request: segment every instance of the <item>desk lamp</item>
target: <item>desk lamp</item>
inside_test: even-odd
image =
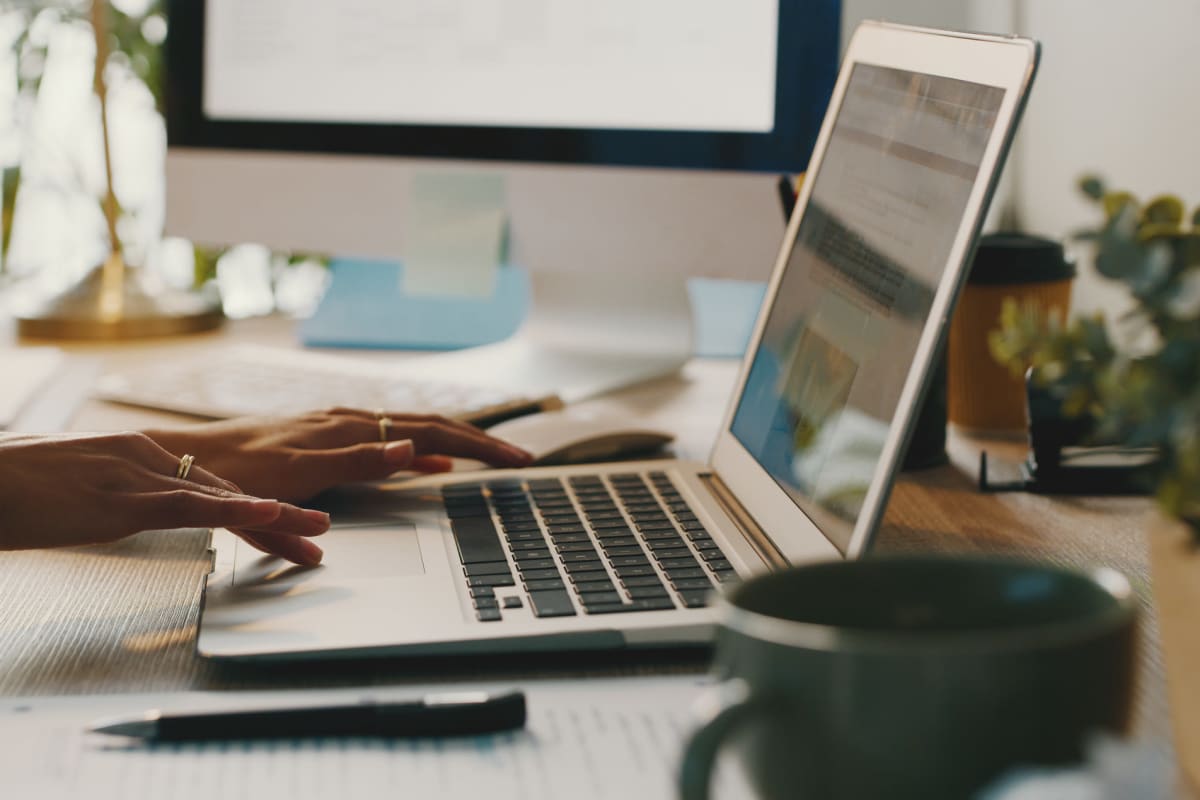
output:
[[[96,46],[94,76],[94,89],[99,100],[105,172],[105,195],[102,204],[111,247],[105,261],[93,269],[77,284],[63,293],[31,304],[17,313],[18,332],[21,336],[62,339],[118,339],[168,335],[207,330],[218,326],[223,318],[219,305],[213,300],[197,294],[168,290],[152,293],[142,285],[125,261],[117,227],[119,212],[113,186],[107,103],[107,88],[104,75],[109,53],[108,4],[98,0],[91,5],[91,20]]]

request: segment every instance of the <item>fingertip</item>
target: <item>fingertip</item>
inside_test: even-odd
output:
[[[391,466],[398,468],[409,466],[412,462],[414,457],[414,446],[412,440],[400,440],[394,442],[388,443],[383,449],[384,460]]]
[[[520,448],[510,445],[505,445],[505,450],[512,462],[519,466],[524,466],[532,463],[535,459],[533,454]]]
[[[317,535],[327,532],[331,524],[331,519],[329,514],[322,511],[310,509],[302,509],[301,512],[305,522],[309,524],[311,532],[305,535]]]
[[[322,562],[324,554],[322,548],[311,542],[305,539],[300,539],[297,546],[298,554],[298,563],[304,566],[314,566],[318,565]]]
[[[453,471],[454,466],[454,462],[452,458],[446,456],[434,455],[428,456],[419,456],[413,459],[411,466],[413,469],[423,473],[440,473]]]

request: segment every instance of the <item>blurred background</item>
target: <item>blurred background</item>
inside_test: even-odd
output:
[[[1097,0],[843,0],[845,38],[859,19],[870,17],[943,27],[1022,33],[1042,40],[1044,48],[1041,72],[993,213],[991,225],[1016,224],[1028,232],[1059,238],[1095,222],[1095,213],[1074,188],[1079,175],[1094,172],[1141,197],[1172,191],[1192,203],[1200,198],[1200,158],[1196,157],[1200,112],[1191,83],[1200,72],[1200,50],[1194,47],[1194,32],[1200,29],[1200,1],[1152,0],[1139,4]],[[90,0],[0,1],[0,167],[3,171],[3,240],[0,244],[0,282],[34,281],[47,290],[67,287],[103,258],[107,240],[99,201],[104,183],[98,102],[92,90],[94,43],[88,21]],[[115,190],[123,212],[119,228],[130,262],[172,286],[184,288],[216,280],[228,316],[241,317],[272,312],[304,314],[319,297],[325,278],[321,255],[275,253],[251,241],[220,250],[196,249],[187,241],[162,237],[165,131],[160,115],[161,46],[168,32],[159,0],[112,0],[112,58],[107,72]],[[1084,257],[1071,306],[1078,313],[1096,309],[1119,310],[1123,295],[1096,279]]]

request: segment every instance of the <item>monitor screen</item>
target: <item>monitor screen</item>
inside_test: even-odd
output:
[[[836,74],[840,3],[836,0],[675,0],[595,2],[584,0],[228,0],[169,0],[168,137],[175,146],[735,170],[800,171],[807,162]]]
[[[206,6],[204,113],[212,119],[561,128],[587,128],[770,133],[774,126],[778,13],[777,0],[752,0],[732,5],[725,0],[668,0],[596,3],[592,0],[476,0],[472,2],[367,2],[352,0],[209,0]]]
[[[845,552],[881,454],[941,277],[945,268],[1005,92],[1000,88],[859,63],[851,75],[831,136],[802,218],[732,422],[732,434],[841,551]]]

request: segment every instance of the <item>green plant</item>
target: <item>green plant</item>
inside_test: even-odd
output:
[[[1165,511],[1188,522],[1200,540],[1200,207],[1185,217],[1184,205],[1176,196],[1164,195],[1143,204],[1127,192],[1109,191],[1101,179],[1089,176],[1080,181],[1080,190],[1102,209],[1104,220],[1100,227],[1080,233],[1077,238],[1093,243],[1098,274],[1123,286],[1132,298],[1133,307],[1118,320],[1122,336],[1114,336],[1102,315],[1078,318],[1069,324],[1058,318],[1044,319],[1034,310],[1009,303],[1003,309],[1001,329],[993,333],[990,343],[993,354],[1019,374],[1032,367],[1032,379],[1058,398],[1067,417],[1091,416],[1098,440],[1156,449],[1161,457],[1156,477],[1157,499]]]

